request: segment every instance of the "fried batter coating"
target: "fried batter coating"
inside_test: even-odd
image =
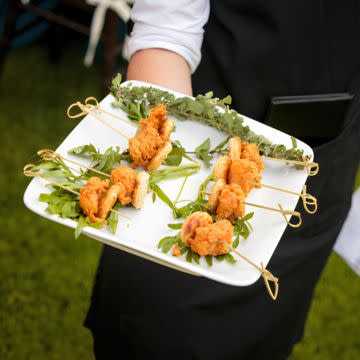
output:
[[[260,154],[256,145],[257,144],[243,142],[242,144],[241,157],[242,159],[246,159],[251,161],[255,163],[257,167],[259,172],[263,172],[264,167],[261,155]]]
[[[134,168],[140,166],[146,169],[149,162],[153,157],[158,149],[163,143],[158,130],[150,126],[139,131],[137,135],[129,140],[129,151],[132,162],[131,166]]]
[[[89,218],[91,222],[99,222],[103,220],[98,216],[99,204],[101,200],[105,194],[109,186],[109,180],[102,180],[96,177],[91,177],[87,182],[85,186],[80,191],[80,199],[79,203],[82,210]]]
[[[218,179],[213,185],[211,189],[211,193],[208,198],[208,201],[207,206],[210,210],[215,212],[218,206],[219,202],[219,197],[220,193],[224,186],[226,186],[226,182],[222,179]]]
[[[229,154],[230,158],[232,161],[241,159],[241,155],[242,147],[241,140],[239,136],[237,136],[229,139],[228,145],[229,149]]]
[[[124,193],[125,189],[124,185],[121,183],[116,183],[118,184],[111,185],[109,189],[105,195],[104,195],[100,201],[99,208],[98,217],[104,221],[107,217],[109,213],[115,204],[119,196],[119,193]]]
[[[215,178],[215,181],[221,179],[223,179],[226,183],[230,166],[231,162],[230,156],[226,155],[223,156],[219,157],[214,166],[213,174]]]
[[[233,183],[240,185],[246,197],[250,191],[255,187],[260,188],[257,184],[261,181],[261,176],[256,165],[249,160],[245,159],[241,159],[232,161],[230,168],[228,179],[230,184]]]
[[[160,135],[163,141],[165,142],[169,140],[170,138],[170,136],[173,131],[175,127],[175,123],[173,119],[168,118],[166,119],[165,119],[159,130]]]
[[[200,226],[203,227],[213,223],[212,218],[207,212],[197,211],[199,212],[195,212],[186,218],[186,219],[182,226],[181,231],[181,239],[184,243],[188,244],[188,240],[189,241],[194,238],[195,234],[195,230]]]
[[[204,227],[197,227],[195,231],[195,237],[189,240],[188,243],[192,251],[202,256],[210,255],[215,256],[225,254],[229,251],[229,247],[232,243],[233,231],[233,227],[229,220],[222,220],[215,223],[208,225]]]
[[[165,118],[167,111],[165,104],[157,104],[151,111],[147,119],[142,119],[140,122],[140,130],[135,137],[129,140],[129,150],[133,168],[140,166],[146,170],[149,169],[155,169],[161,165],[161,163],[167,156],[171,152],[172,148],[167,152],[171,145],[169,141],[171,133],[174,130],[175,124],[173,120],[169,118]]]
[[[142,119],[140,122],[140,126],[144,128],[149,127],[149,126],[154,128],[158,131],[160,129],[165,119],[167,112],[166,106],[163,104],[159,104],[152,108],[149,115],[147,119]]]
[[[144,205],[145,199],[148,189],[148,185],[150,177],[151,176],[147,173],[143,171],[142,171],[136,174],[136,182],[135,187],[133,192],[132,201],[133,205],[136,209],[140,209]]]
[[[136,182],[136,174],[134,170],[129,167],[121,164],[118,168],[114,169],[111,173],[111,180],[112,184],[116,184],[121,183],[124,187],[123,191],[119,193],[118,198],[122,205],[125,205],[131,202],[131,195],[134,190]]]
[[[218,199],[218,205],[216,211],[216,219],[220,220],[222,219],[226,219],[233,223],[235,222],[238,217],[242,217],[245,213],[245,204],[244,206],[245,195],[241,187],[234,183],[229,185],[225,185],[221,190]]]
[[[149,163],[148,162],[147,170],[154,170],[158,168],[167,157],[172,150],[172,145],[170,141],[167,142],[157,150],[155,154]]]

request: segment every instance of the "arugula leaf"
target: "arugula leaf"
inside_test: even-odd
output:
[[[170,249],[177,243],[178,237],[177,235],[173,236],[168,236],[161,239],[158,245],[158,248],[161,249],[162,252],[165,253],[169,252]]]
[[[211,166],[210,160],[211,161],[213,157],[210,153],[210,140],[209,138],[207,139],[195,149],[195,153],[198,158],[204,161],[204,162],[207,168]]]
[[[216,153],[221,153],[224,149],[224,147],[226,147],[230,138],[230,136],[229,136],[221,142],[211,150],[210,151],[211,154]]]
[[[167,157],[164,162],[165,165],[170,166],[177,166],[181,164],[184,153],[185,153],[183,148],[175,147],[174,146],[172,150],[170,153]]]
[[[235,258],[229,253],[226,253],[224,256],[225,260],[230,263],[233,264],[237,262]]]
[[[212,266],[213,262],[213,257],[209,255],[208,255],[204,257],[206,258],[205,259],[208,265],[208,266]]]
[[[88,226],[88,222],[86,220],[83,216],[80,216],[78,222],[77,226],[74,233],[75,239],[77,239],[80,235],[85,227]]]
[[[158,185],[154,184],[152,184],[152,189],[161,200],[166,204],[173,210],[174,208],[174,206],[172,202],[169,198]]]
[[[115,234],[117,229],[118,223],[118,214],[115,212],[111,211],[109,216],[108,219],[108,224],[110,229],[113,235],[114,234]],[[121,207],[121,204],[117,202],[112,209],[117,210]]]
[[[238,218],[235,223],[234,228],[234,235],[237,237],[241,236],[242,237],[245,239],[247,239],[250,233],[251,228],[252,230],[251,224],[247,221],[249,220],[253,217],[254,213],[252,212],[247,214],[242,218]]]
[[[176,223],[174,224],[168,224],[167,226],[172,229],[177,230],[177,229],[181,229],[183,224],[181,223]]]

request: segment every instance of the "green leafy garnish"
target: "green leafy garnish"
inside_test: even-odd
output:
[[[198,158],[204,161],[204,162],[207,168],[211,166],[210,160],[211,161],[213,157],[210,152],[210,140],[208,137],[206,140],[195,149],[195,153]]]
[[[193,120],[206,124],[226,133],[230,136],[240,136],[242,140],[247,142],[256,143],[261,154],[272,157],[290,160],[297,160],[302,161],[303,150],[294,148],[288,149],[284,145],[276,144],[272,144],[270,140],[261,135],[256,134],[247,126],[243,124],[243,119],[239,113],[229,107],[231,104],[231,97],[229,96],[223,99],[213,97],[213,93],[209,92],[204,95],[198,95],[194,99],[187,97],[177,98],[172,94],[167,91],[152,87],[142,86],[134,86],[130,83],[125,86],[121,86],[119,77],[116,77],[111,86],[110,89],[116,100],[113,105],[122,109],[128,114],[134,117],[134,103],[137,108],[143,106],[142,114],[147,113],[149,109],[160,103],[166,104],[169,115],[173,115],[180,119]],[[140,115],[133,121],[137,122]]]

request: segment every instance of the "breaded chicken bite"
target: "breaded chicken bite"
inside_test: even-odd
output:
[[[249,160],[245,159],[236,160],[232,161],[229,172],[228,178],[229,184],[234,183],[240,185],[246,197],[250,191],[255,187],[260,188],[261,186],[255,184],[260,184],[261,176],[256,165]]]
[[[167,114],[167,109],[165,105],[163,104],[159,104],[152,108],[148,117],[149,118],[143,119],[140,121],[140,125],[142,128],[149,127],[149,126],[154,128],[158,131],[160,129],[164,121]]]
[[[264,167],[261,155],[260,154],[256,145],[257,144],[243,142],[242,144],[241,157],[242,159],[246,159],[251,161],[254,162],[257,167],[259,172],[263,172]]]
[[[225,219],[229,220],[231,223],[235,223],[236,219],[243,216],[245,212],[245,204],[244,206],[245,195],[241,187],[234,183],[229,185],[225,185],[221,190],[218,199],[218,205],[216,211],[216,219],[220,220]]]
[[[96,177],[91,177],[87,182],[85,186],[80,191],[80,198],[79,203],[82,210],[89,218],[91,222],[99,222],[103,220],[98,216],[99,208],[99,204],[106,192],[109,187],[109,180],[102,180]]]
[[[134,168],[140,166],[146,169],[148,164],[155,154],[157,150],[163,143],[163,142],[158,132],[158,130],[152,127],[146,127],[138,132],[138,134],[133,138],[129,139],[129,151],[132,162],[131,166]]]
[[[134,190],[136,182],[136,174],[133,169],[125,165],[121,165],[117,168],[111,171],[111,180],[112,184],[116,184],[120,183],[124,186],[124,190],[119,193],[119,200],[123,206],[131,202],[131,196]]]
[[[205,226],[201,227],[197,227],[195,231],[195,237],[188,240],[188,244],[192,251],[202,256],[210,255],[215,256],[225,254],[229,251],[229,246],[231,245],[233,236],[233,227],[231,223],[227,220],[222,220],[215,223]]]
[[[212,217],[206,212],[198,211],[199,212],[195,212],[186,218],[186,219],[182,226],[181,231],[181,239],[185,244],[189,245],[188,241],[189,241],[195,236],[195,232],[198,227],[201,227],[206,226],[213,223]]]

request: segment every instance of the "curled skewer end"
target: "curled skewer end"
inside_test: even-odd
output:
[[[307,193],[307,188],[305,184],[304,186],[301,195],[303,206],[308,213],[312,214],[316,213],[318,208],[317,199],[313,196],[312,195]]]
[[[300,213],[296,211],[288,210],[284,210],[281,204],[278,204],[278,206],[285,220],[288,225],[294,228],[297,228],[301,226],[302,222],[302,218]],[[289,215],[299,220],[295,223],[292,223],[287,217],[287,215]]]
[[[28,164],[24,166],[23,170],[23,174],[27,177],[32,177],[41,176],[41,172],[39,171],[35,171],[34,169],[38,167],[34,164]]]
[[[263,277],[267,291],[269,295],[274,301],[277,299],[279,288],[279,279],[273,275],[270,271],[265,268],[264,267],[262,262],[261,264],[261,276]],[[274,284],[274,288],[273,290],[270,283],[273,282]]]
[[[89,112],[83,109],[87,109],[86,105],[84,105],[79,101],[77,101],[77,102],[70,105],[67,110],[67,116],[71,119],[73,119],[81,117],[87,114]],[[80,112],[75,113],[71,111],[76,108],[80,108]]]
[[[37,155],[43,159],[43,160],[50,161],[55,159],[59,157],[59,154],[58,154],[54,151],[50,149],[42,149],[37,151]]]
[[[310,176],[314,176],[318,174],[319,170],[319,164],[315,162],[309,162],[307,156],[303,156],[304,165],[306,169],[307,174]]]

